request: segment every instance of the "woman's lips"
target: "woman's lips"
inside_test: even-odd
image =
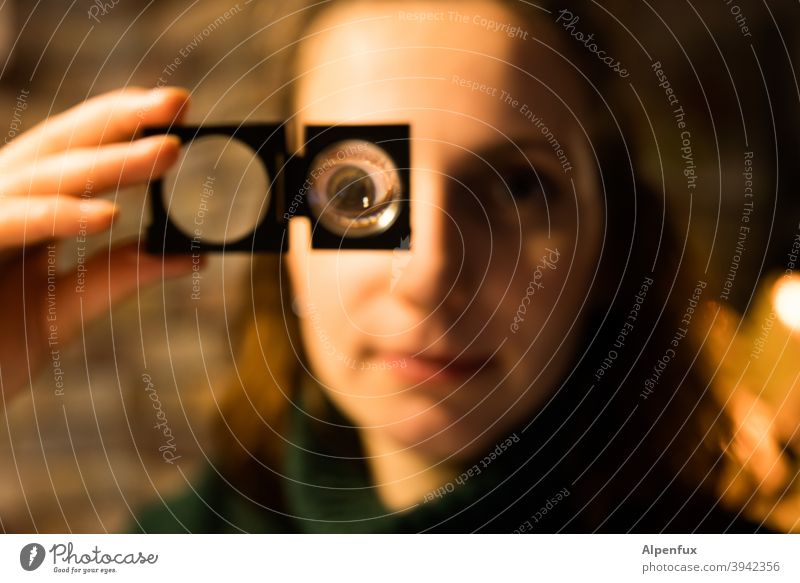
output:
[[[463,382],[475,375],[484,373],[494,365],[490,355],[479,357],[440,356],[434,357],[421,356],[408,353],[379,353],[373,362],[373,368],[387,370],[407,381],[417,383],[430,380]]]

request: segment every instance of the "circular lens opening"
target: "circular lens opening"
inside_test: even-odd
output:
[[[317,155],[312,162],[309,174],[310,187],[308,197],[310,209],[320,223],[328,230],[338,235],[356,238],[376,235],[388,229],[398,217],[401,206],[402,189],[398,170],[388,153],[376,144],[361,140],[349,140],[334,144]]]
[[[375,191],[374,184],[369,175],[360,168],[353,166],[343,166],[335,171],[328,184],[328,195],[337,212],[355,216],[367,210],[375,204]]]
[[[235,242],[253,232],[261,221],[269,205],[268,174],[261,160],[249,146],[236,140],[220,136],[197,138],[184,147],[176,164],[164,177],[164,197],[169,209],[170,220],[187,235],[204,243],[218,244]]]

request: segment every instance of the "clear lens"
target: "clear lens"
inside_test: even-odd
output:
[[[253,232],[261,222],[270,202],[269,176],[254,150],[242,142],[226,137],[214,135],[193,140],[182,150],[178,163],[164,175],[164,190],[165,200],[169,205],[170,220],[186,235],[204,243],[219,244],[238,241]]]
[[[388,153],[374,143],[360,140],[349,140],[334,144],[321,152],[312,162],[309,174],[310,189],[308,195],[309,206],[315,216],[326,229],[338,235],[356,238],[370,236],[381,233],[390,227],[398,217],[403,192],[397,168]]]

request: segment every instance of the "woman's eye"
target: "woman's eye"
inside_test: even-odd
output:
[[[552,184],[544,174],[540,172],[538,173],[529,167],[511,169],[501,173],[498,179],[498,186],[500,190],[498,194],[507,199],[512,199],[517,202],[522,202],[537,199],[542,200],[543,196],[549,200],[555,195],[555,190]]]

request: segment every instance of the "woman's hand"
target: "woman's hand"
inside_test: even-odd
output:
[[[88,258],[72,273],[55,273],[55,241],[109,230],[118,212],[113,202],[93,197],[119,187],[140,183],[163,174],[178,158],[180,143],[175,137],[159,136],[135,139],[143,127],[169,124],[179,120],[189,98],[183,90],[166,88],[153,90],[131,88],[101,95],[47,119],[0,150],[0,323],[0,396],[6,405],[52,357],[54,350],[60,350],[81,331],[82,324],[107,311],[110,306],[140,287],[161,280],[162,276],[178,276],[192,272],[190,258],[179,257],[164,259],[139,252],[135,244],[113,248]]]

